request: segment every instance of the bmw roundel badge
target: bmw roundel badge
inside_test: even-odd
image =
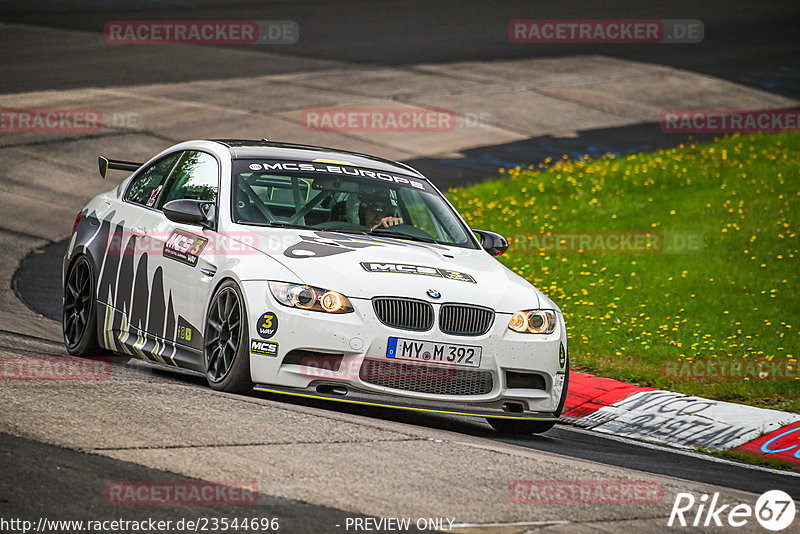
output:
[[[430,289],[426,292],[428,296],[432,298],[437,299],[441,297],[441,293],[434,289]]]

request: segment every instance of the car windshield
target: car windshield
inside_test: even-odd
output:
[[[347,165],[336,162],[303,162],[239,159],[233,161],[232,199],[234,223],[303,228],[351,233],[371,233],[385,237],[394,237],[468,248],[476,248],[468,229],[438,192],[425,181],[408,176]]]

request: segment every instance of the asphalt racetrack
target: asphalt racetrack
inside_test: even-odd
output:
[[[138,160],[181,140],[204,137],[263,137],[361,150],[412,164],[444,188],[480,181],[503,167],[534,165],[551,156],[638,152],[685,143],[690,136],[664,133],[656,123],[659,109],[683,107],[796,107],[800,97],[800,9],[795,2],[672,2],[654,5],[638,2],[330,2],[36,0],[0,3],[0,108],[93,107],[134,114],[136,121],[91,133],[0,133],[0,279],[0,357],[66,356],[61,333],[61,262],[76,212],[93,196],[114,186],[97,178],[96,155]],[[340,405],[261,394],[243,396],[214,393],[196,376],[157,369],[140,362],[114,362],[111,379],[89,384],[0,380],[0,518],[63,519],[230,517],[280,517],[282,532],[346,532],[357,517],[455,517],[453,530],[467,532],[613,532],[623,530],[662,533],[677,492],[719,493],[726,502],[752,502],[767,489],[781,489],[800,501],[800,475],[558,425],[546,434],[522,438],[500,435],[481,419]],[[486,112],[487,124],[433,139],[404,134],[378,135],[309,132],[298,127],[298,110],[310,106],[363,104],[452,106],[458,113]],[[107,20],[293,20],[302,35],[294,46],[113,46],[101,35]],[[694,44],[521,44],[508,41],[509,20],[528,19],[690,19],[703,21],[704,39]],[[609,479],[658,481],[664,489],[663,501],[649,505],[517,505],[508,500],[510,482],[534,478],[554,480]],[[103,493],[109,481],[192,482],[197,481],[255,481],[261,493],[257,503],[249,506],[111,506]]]

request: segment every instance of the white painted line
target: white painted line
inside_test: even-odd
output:
[[[578,433],[590,435],[640,447],[683,455],[697,458],[709,461],[731,465],[744,468],[763,471],[778,475],[796,477],[800,478],[800,472],[793,471],[779,470],[768,467],[738,462],[704,453],[661,445],[652,443],[594,431],[561,424],[557,428]]]

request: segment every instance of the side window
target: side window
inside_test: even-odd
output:
[[[208,201],[216,201],[217,196],[219,171],[216,159],[207,153],[196,151],[186,151],[180,159],[169,177],[158,201],[157,208],[161,209],[168,202],[178,199],[192,199]]]
[[[182,153],[178,152],[167,156],[157,161],[141,172],[133,179],[127,191],[125,199],[131,202],[147,206],[152,206],[159,192],[164,180],[169,174],[181,154]]]

